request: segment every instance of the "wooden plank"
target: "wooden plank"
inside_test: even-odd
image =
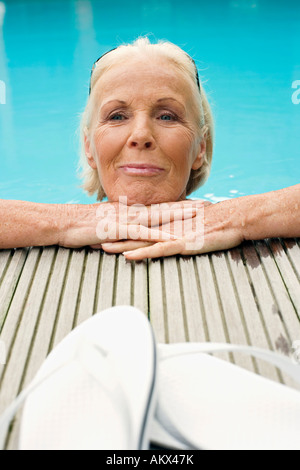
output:
[[[9,360],[10,351],[12,348],[14,340],[18,330],[19,325],[21,321],[28,294],[30,287],[40,255],[40,250],[36,249],[30,251],[23,270],[16,290],[13,297],[1,334],[1,340],[6,344],[7,360]],[[4,374],[8,365],[7,363],[5,367],[0,367],[0,385]],[[3,409],[0,401],[0,412]],[[0,396],[1,398],[1,391]]]
[[[168,343],[168,327],[166,319],[166,302],[164,290],[164,281],[162,271],[163,261],[160,259],[154,259],[148,261],[149,291],[149,309],[150,319],[155,335],[157,343]]]
[[[237,288],[229,270],[230,269],[227,263],[227,253],[214,253],[211,256],[216,278],[217,286],[222,306],[222,314],[223,312],[230,343],[247,345],[249,336],[242,312],[236,296],[236,292]],[[234,354],[235,363],[251,371],[255,370],[253,361],[249,356]]]
[[[29,290],[25,305],[17,302],[23,312],[16,334],[15,340],[1,381],[0,397],[1,409],[5,408],[15,397],[21,390],[23,376],[28,360],[30,354],[36,331],[40,312],[49,275],[54,255],[54,250],[50,248],[44,248],[39,258],[40,249],[33,249],[32,252],[36,252],[37,257],[39,260],[33,280]]]
[[[240,250],[238,248],[230,250],[228,254],[228,259],[235,284],[237,288],[237,293],[243,314],[243,323],[245,321],[249,345],[265,349],[271,349],[271,346],[268,341],[268,338],[263,327],[260,314],[249,281],[246,267],[241,257]],[[266,363],[266,362],[255,359],[254,361],[255,367],[260,374],[273,380],[278,381],[279,377],[276,368]],[[227,325],[230,331],[231,326]]]
[[[100,281],[96,301],[96,311],[99,312],[113,306],[114,287],[115,281],[115,274],[116,268],[117,256],[104,253],[102,253],[100,263]]]
[[[257,242],[255,245],[258,252],[272,291],[272,294],[276,301],[273,307],[273,314],[279,317],[279,319],[283,326],[286,334],[275,339],[275,347],[279,353],[280,352],[286,355],[290,354],[293,341],[300,339],[300,324],[294,306],[290,300],[288,292],[272,255],[266,243],[264,242]],[[295,387],[295,383],[289,376],[283,375],[284,382],[288,385]]]
[[[82,285],[82,289],[79,296],[78,302],[79,306],[78,311],[78,315],[75,322],[77,326],[78,325],[92,316],[96,311],[96,306],[95,304],[97,295],[97,291],[99,288],[98,282],[99,278],[100,263],[101,255],[100,251],[93,251],[88,253],[87,254],[85,267],[83,277]]]
[[[18,447],[18,441],[20,429],[21,419],[21,412],[22,411],[18,412],[15,418],[15,420],[13,424],[13,428],[9,435],[7,445],[5,450],[19,450]]]
[[[52,347],[55,347],[74,327],[78,303],[78,298],[82,276],[82,272],[85,259],[85,251],[72,250],[67,276],[63,283],[65,283],[57,319],[56,324]]]
[[[181,257],[179,260],[179,265],[183,290],[183,299],[185,307],[187,328],[189,341],[194,342],[205,342],[208,338],[206,327],[203,320],[204,309],[200,285],[197,276],[197,272],[195,268],[195,257]]]
[[[203,302],[204,310],[204,323],[206,326],[208,341],[213,342],[230,342],[229,339],[224,322],[219,295],[216,284],[213,270],[211,264],[211,255],[200,255],[196,257],[196,263]],[[232,357],[226,353],[217,353],[218,357],[228,360]]]
[[[114,305],[118,306],[125,305],[132,305],[133,301],[132,278],[133,262],[127,261],[123,255],[119,255],[117,261],[117,266],[115,282]]]
[[[148,308],[148,264],[147,259],[143,261],[134,263],[134,273],[133,284],[134,288],[133,305],[137,308],[144,312],[147,317],[150,318]]]
[[[1,287],[2,278],[5,271],[10,261],[13,256],[14,252],[14,250],[0,250],[0,285]]]
[[[290,260],[297,274],[298,280],[300,279],[300,248],[296,240],[292,239],[283,239],[285,240],[281,240],[285,247],[287,251]]]
[[[41,310],[39,321],[35,332],[35,336],[29,361],[28,361],[26,373],[24,377],[24,385],[26,386],[30,382],[49,353],[53,346],[51,339],[54,333],[57,316],[63,290],[63,286],[67,270],[70,254],[70,250],[62,248],[57,249],[53,248],[54,261],[52,270],[49,273],[48,285],[45,291],[45,296]]]
[[[9,263],[6,267],[5,277],[3,279],[0,288],[0,332],[4,322],[17,285],[29,250],[24,249],[20,249],[14,251]],[[7,264],[9,260],[5,257]]]
[[[298,242],[286,240],[272,240],[270,244],[271,252],[265,242],[247,243],[241,247],[244,260],[239,256],[240,248],[219,254],[201,255],[191,258],[171,258],[140,263],[126,262],[123,257],[96,252],[88,253],[84,250],[77,256],[74,250],[50,248],[29,250],[21,250],[0,252],[0,306],[7,305],[1,337],[8,347],[8,360],[5,367],[0,368],[0,412],[30,380],[52,347],[56,344],[57,332],[63,337],[76,325],[88,318],[94,313],[114,305],[134,305],[149,314],[158,342],[191,341],[241,342],[246,340],[249,344],[265,348],[275,349],[300,339],[300,326],[297,315],[300,291],[299,284],[300,248]],[[275,370],[258,361],[258,371],[276,381],[277,376]],[[18,416],[7,444],[10,450],[16,447],[19,421]],[[285,384],[294,385],[284,377]]]
[[[288,343],[287,331],[278,313],[279,311],[279,307],[273,293],[267,276],[265,272],[264,265],[260,260],[253,244],[250,244],[243,246],[243,252],[247,265],[249,275],[255,297],[257,301],[258,308],[261,313],[261,320],[271,350],[276,350],[276,343],[280,340]]]
[[[30,356],[27,365],[23,380],[22,389],[26,387],[34,377],[40,367],[51,349],[51,339],[55,325],[56,315],[58,310],[62,288],[67,268],[70,250],[62,248],[57,249],[53,248],[55,259],[52,270],[50,271],[47,288],[45,292],[45,298],[41,310],[39,321],[37,326]],[[19,432],[21,413],[18,413],[15,419],[13,428],[10,434],[7,446],[7,450],[12,450],[17,449],[18,436]]]
[[[165,286],[165,291],[167,312],[168,338],[170,343],[180,342],[184,342],[188,340],[187,335],[187,330],[184,317],[185,315],[183,308],[182,295],[177,264],[177,257],[173,256],[163,260],[163,271]]]
[[[285,278],[282,278],[281,272],[277,269],[277,265],[272,256],[266,244],[264,243],[255,243],[260,256],[266,273],[272,288],[273,294],[276,300],[278,307],[277,313],[274,307],[274,313],[279,315],[281,322],[286,326],[287,338],[291,344],[295,340],[300,339],[300,323],[294,306],[290,299],[285,283]],[[300,285],[299,283],[298,298],[300,295]]]
[[[269,241],[269,245],[272,251],[274,258],[279,269],[283,279],[288,291],[290,297],[297,311],[299,317],[300,307],[300,294],[299,296],[300,288],[300,284],[299,280],[279,240],[273,239]]]

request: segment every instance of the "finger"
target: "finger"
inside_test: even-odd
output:
[[[139,240],[156,242],[160,241],[164,241],[172,239],[176,239],[179,237],[166,231],[163,231],[159,229],[151,229],[142,225],[125,225],[113,223],[107,223],[106,221],[102,221],[97,225],[96,232],[99,242],[103,243],[128,240]]]
[[[133,260],[141,260],[147,258],[157,258],[171,256],[178,254],[181,254],[184,249],[184,244],[183,240],[173,240],[168,242],[160,242],[153,245],[149,247],[137,249],[138,250],[124,252],[123,254],[126,259]]]
[[[127,240],[122,242],[106,243],[102,244],[102,248],[105,252],[112,253],[123,253],[124,251],[128,251],[137,249],[150,246],[154,244],[154,242],[138,241],[131,240]]]
[[[157,213],[159,214],[153,214],[151,217],[151,228],[172,222],[174,222],[180,220],[186,220],[192,218],[194,218],[197,214],[197,208],[192,208],[187,207],[187,208],[173,210]]]
[[[197,212],[197,207],[183,207],[181,208],[167,208],[163,210],[161,209],[152,209],[148,211],[143,211],[134,213],[128,212],[128,220],[124,219],[124,217],[120,220],[122,224],[139,224],[146,226],[156,227],[162,224],[178,220],[186,219],[191,218],[196,216]]]
[[[225,250],[237,247],[239,245],[243,242],[243,237],[241,237],[238,231],[233,229],[228,231],[225,233],[215,233],[205,234],[203,246],[198,251],[199,254],[215,251]]]
[[[122,233],[122,239],[138,240],[149,241],[153,242],[166,241],[178,239],[178,237],[173,234],[157,229],[151,229],[142,225],[131,225],[127,226],[119,226],[119,233]]]
[[[183,220],[178,220],[170,223],[162,224],[160,227],[161,230],[175,234],[178,238],[182,238],[185,232],[188,231],[192,230],[193,226],[193,221],[197,220],[196,219],[195,216],[194,218]]]

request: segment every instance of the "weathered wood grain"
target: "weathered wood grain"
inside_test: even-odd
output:
[[[133,305],[145,313],[151,321],[157,342],[229,342],[252,345],[289,354],[294,341],[300,341],[300,247],[298,239],[288,240],[273,239],[256,242],[245,242],[240,247],[227,251],[189,257],[173,257],[136,263],[126,261],[122,255],[113,256],[96,250],[72,250],[56,247],[8,250],[0,251],[0,338],[5,344],[7,352],[7,363],[0,366],[0,413],[31,380],[48,354],[72,329],[98,312],[115,305]],[[292,381],[267,364],[238,354],[218,354],[248,369],[295,387]],[[20,413],[8,435],[7,449],[17,448]]]

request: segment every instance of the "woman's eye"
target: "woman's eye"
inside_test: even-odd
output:
[[[160,119],[164,121],[172,121],[176,120],[176,116],[169,114],[162,114],[161,116],[160,114]]]
[[[109,119],[115,121],[120,121],[126,118],[125,117],[125,116],[119,113],[117,113],[112,115],[111,115]]]

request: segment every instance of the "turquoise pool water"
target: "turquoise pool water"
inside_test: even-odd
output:
[[[140,35],[151,34],[152,38],[170,40],[182,47],[195,58],[203,82],[209,95],[216,121],[216,143],[212,172],[208,182],[194,195],[216,201],[222,199],[272,190],[299,183],[300,157],[300,95],[297,91],[300,79],[300,2],[289,0],[230,0],[226,1],[178,0],[134,0],[109,2],[100,0],[8,0],[0,3],[0,198],[30,200],[40,202],[94,202],[82,192],[76,173],[78,154],[78,140],[77,131],[80,114],[86,102],[91,64],[103,53],[121,43],[131,41]]]

